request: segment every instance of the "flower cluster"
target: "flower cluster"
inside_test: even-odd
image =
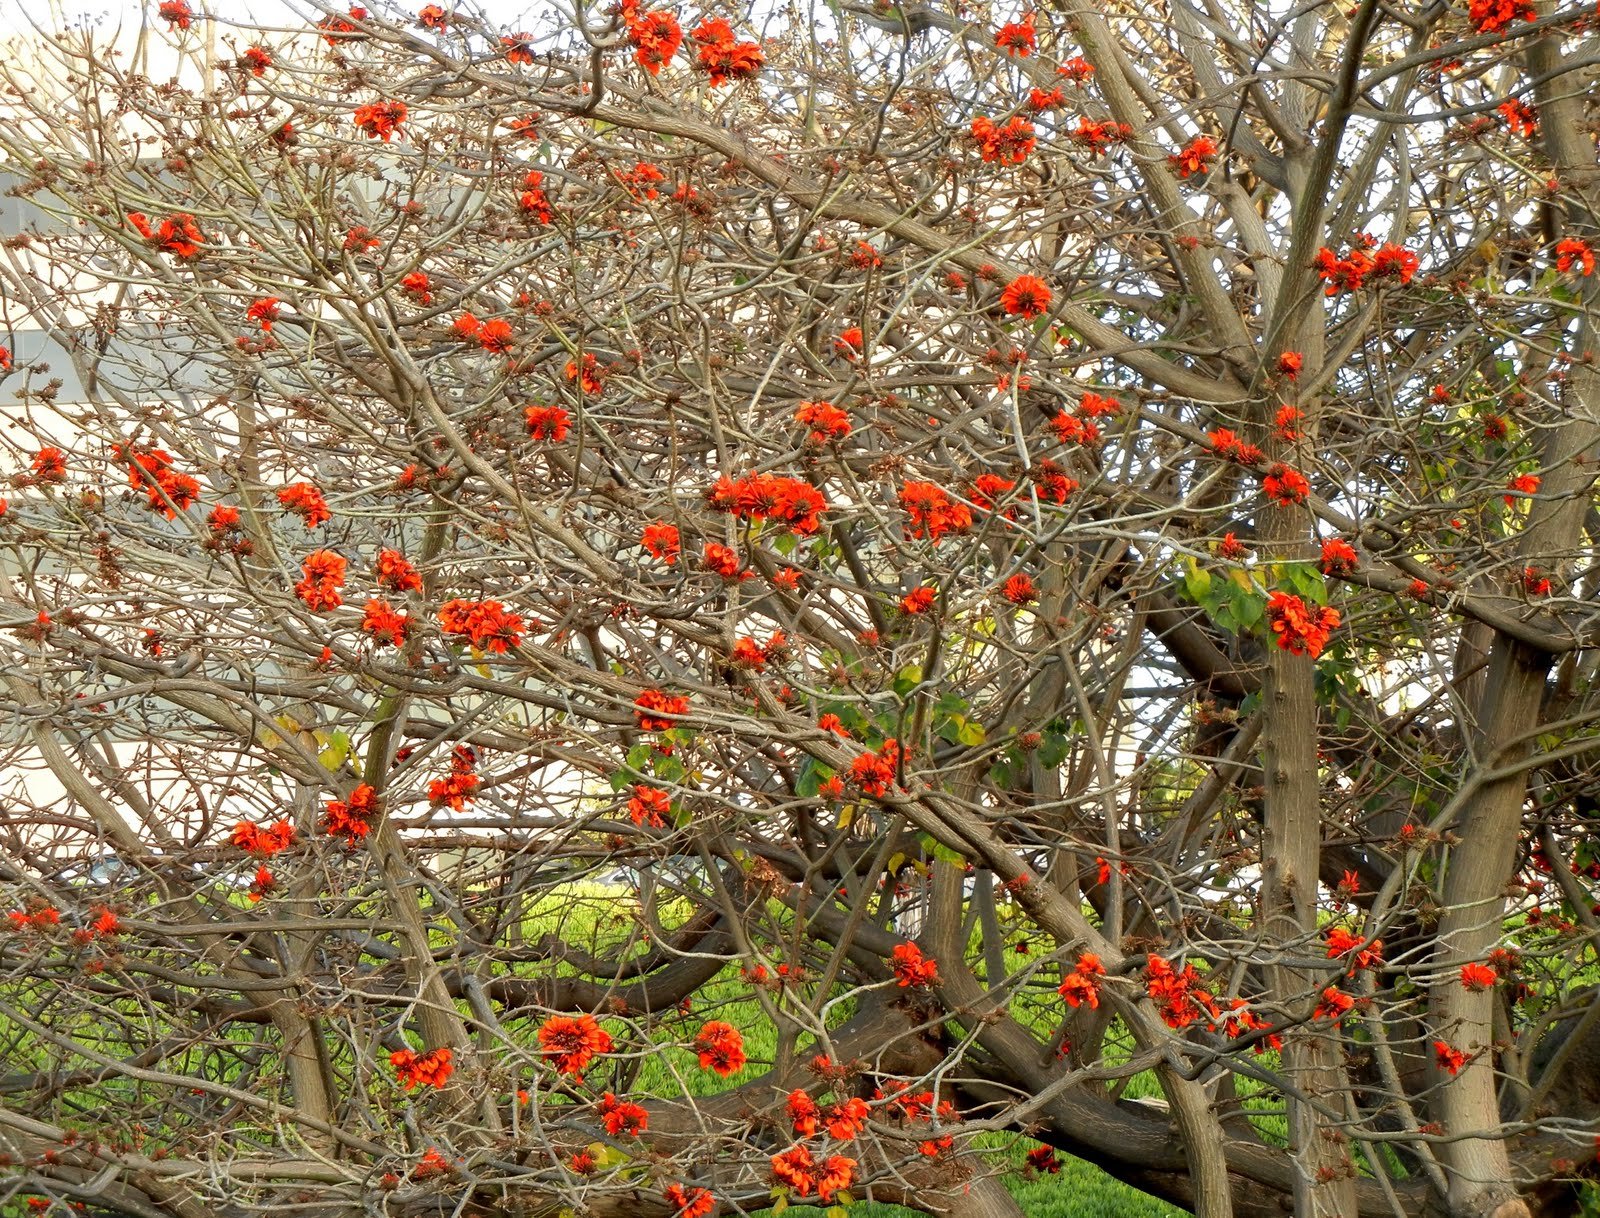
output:
[[[918,945],[912,942],[897,944],[892,950],[893,972],[900,988],[924,988],[938,983],[937,962],[933,959],[924,957]]]
[[[648,1112],[640,1105],[627,1101],[619,1101],[615,1095],[609,1091],[604,1093],[598,1107],[599,1114],[608,1134],[614,1137],[625,1134],[636,1137],[648,1128]]]
[[[354,124],[367,138],[380,138],[386,143],[399,131],[407,116],[407,107],[405,103],[395,100],[371,103],[358,107],[354,114]]]
[[[718,1021],[707,1021],[697,1035],[693,1045],[702,1069],[712,1071],[723,1077],[728,1077],[744,1068],[746,1060],[741,1033],[729,1023]]]
[[[642,532],[640,544],[651,556],[671,565],[675,564],[681,552],[680,532],[677,526],[668,523],[657,521],[645,526]]]
[[[955,499],[947,492],[932,482],[918,481],[906,481],[899,492],[899,502],[911,519],[907,527],[908,536],[937,541],[947,534],[963,532],[973,525],[972,511],[968,505]]]
[[[885,740],[876,752],[865,752],[852,759],[849,771],[850,780],[868,796],[880,799],[897,781],[903,752],[897,739],[890,738]]]
[[[680,1184],[672,1183],[667,1186],[663,1195],[668,1203],[678,1208],[673,1218],[703,1218],[712,1213],[716,1205],[715,1196],[706,1189],[697,1187],[690,1191]]]
[[[1025,573],[1017,573],[1005,580],[1001,588],[1001,596],[1011,604],[1021,607],[1031,603],[1037,599],[1038,594],[1032,577]]]
[[[1147,956],[1147,993],[1160,1009],[1164,1021],[1173,1029],[1181,1029],[1206,1019],[1211,1025],[1221,1018],[1216,1002],[1208,992],[1199,988],[1201,977],[1193,964],[1186,963],[1181,970],[1174,969],[1169,961],[1152,953]]]
[[[294,587],[295,594],[314,612],[321,612],[336,608],[343,603],[339,590],[344,584],[347,560],[331,550],[319,549],[310,554],[302,563],[302,578]]]
[[[566,439],[571,425],[571,414],[561,406],[551,405],[529,405],[525,411],[525,420],[530,438],[539,443],[561,443]]]
[[[1396,244],[1386,244],[1369,253],[1372,243],[1356,245],[1341,258],[1326,247],[1320,248],[1314,258],[1313,265],[1324,284],[1325,295],[1332,297],[1343,291],[1355,292],[1361,289],[1368,278],[1395,278],[1403,285],[1410,283],[1419,265],[1418,255]]]
[[[312,482],[300,481],[286,486],[277,491],[276,497],[283,508],[301,517],[307,529],[314,528],[330,519],[332,514],[320,490]]]
[[[1289,466],[1279,463],[1273,465],[1263,479],[1263,491],[1269,499],[1279,506],[1286,507],[1305,503],[1310,491],[1309,483],[1303,475]]]
[[[688,714],[689,700],[686,696],[671,695],[659,689],[647,688],[635,698],[634,706],[639,729],[646,731],[667,731],[676,726],[675,719],[665,716],[682,716]]]
[[[1222,458],[1244,466],[1253,466],[1264,460],[1264,454],[1259,447],[1243,440],[1231,429],[1217,428],[1208,433],[1207,439],[1214,454]]]
[[[526,629],[522,617],[507,611],[501,602],[495,600],[477,601],[457,597],[445,603],[438,611],[438,620],[445,635],[467,638],[473,647],[504,655],[520,645]]]
[[[233,846],[254,857],[262,858],[271,857],[289,848],[294,844],[296,836],[293,824],[285,819],[279,819],[264,827],[250,822],[240,822],[235,825],[229,837]]]
[[[1077,1007],[1085,1005],[1092,1009],[1098,1009],[1100,978],[1105,977],[1105,969],[1098,954],[1085,952],[1079,956],[1074,969],[1066,977],[1058,988],[1058,992],[1070,1006]]]
[[[771,1157],[772,1176],[776,1182],[789,1188],[800,1198],[805,1198],[815,1191],[820,1201],[831,1201],[834,1193],[847,1188],[853,1179],[856,1160],[838,1155],[831,1156],[820,1166],[805,1145],[796,1145],[787,1151]]]
[[[1002,292],[1000,299],[1001,306],[1008,315],[1020,315],[1030,320],[1042,315],[1049,309],[1053,296],[1052,291],[1044,281],[1033,275],[1024,274],[1016,277]]]
[[[1332,631],[1340,625],[1341,617],[1338,610],[1328,606],[1312,607],[1297,595],[1276,591],[1268,596],[1266,615],[1279,647],[1293,655],[1308,655],[1314,659],[1320,655]]]
[[[175,213],[162,221],[159,227],[153,230],[144,214],[135,212],[127,216],[128,223],[139,232],[144,239],[157,247],[161,252],[168,253],[179,259],[187,259],[195,257],[204,241],[204,236],[199,228],[194,216],[188,213]]]
[[[984,162],[1015,165],[1023,162],[1036,145],[1034,124],[1019,116],[1011,118],[1003,127],[987,117],[980,116],[971,123],[971,135]]]
[[[481,781],[475,771],[476,763],[475,749],[467,745],[457,745],[452,751],[452,769],[448,776],[430,781],[428,793],[430,807],[447,807],[456,811],[464,811],[465,804],[474,800],[476,791]]]
[[[621,11],[629,45],[634,47],[636,61],[652,74],[659,74],[661,68],[671,61],[682,41],[682,32],[678,22],[670,13],[657,10],[640,10],[639,0],[623,0]]]
[[[811,443],[819,446],[833,441],[842,440],[850,434],[852,427],[848,414],[842,409],[827,401],[803,401],[798,404],[794,417],[796,422],[811,429],[807,438]]]
[[[641,784],[634,784],[633,793],[625,805],[632,821],[637,826],[647,825],[652,828],[661,829],[666,827],[666,817],[671,811],[671,796],[667,791]]]
[[[1493,33],[1501,30],[1515,21],[1534,21],[1538,13],[1532,0],[1470,0],[1468,16],[1475,30],[1480,33]]]
[[[1109,120],[1095,121],[1085,118],[1080,118],[1076,128],[1066,133],[1069,139],[1086,148],[1094,155],[1100,155],[1113,145],[1123,142],[1134,133],[1130,125]]]
[[[1200,136],[1192,140],[1179,151],[1168,158],[1169,165],[1177,172],[1180,177],[1186,179],[1192,175],[1204,173],[1210,166],[1216,157],[1218,149],[1214,141],[1208,137]]]
[[[1020,21],[1003,24],[995,33],[994,42],[997,49],[1010,56],[1021,58],[1029,56],[1037,47],[1035,25],[1036,17],[1035,13],[1026,13]]]
[[[351,847],[355,846],[372,832],[374,818],[378,815],[378,795],[371,785],[363,783],[355,788],[346,800],[334,800],[326,802],[323,829],[329,836],[344,836]]]
[[[1329,959],[1348,958],[1349,973],[1379,967],[1383,962],[1383,945],[1380,939],[1367,940],[1342,927],[1331,927],[1325,932],[1326,954]]]
[[[745,80],[753,78],[763,67],[764,56],[757,42],[737,42],[728,21],[720,18],[707,18],[691,34],[691,38],[697,45],[696,69],[708,73],[709,85],[717,87],[731,80]]]
[[[422,591],[422,578],[413,565],[398,550],[384,549],[378,553],[375,565],[376,579],[380,586],[395,592]]]
[[[1321,570],[1325,575],[1343,577],[1352,574],[1357,568],[1359,559],[1356,550],[1340,538],[1333,538],[1323,542],[1321,549]]]
[[[724,474],[706,491],[705,500],[711,509],[754,520],[767,519],[783,525],[797,535],[806,536],[816,533],[820,525],[820,515],[829,506],[819,490],[804,480],[777,475],[753,473],[734,479]]]
[[[113,456],[128,464],[130,484],[134,489],[146,491],[149,507],[170,519],[179,511],[185,510],[199,499],[200,484],[194,477],[173,471],[174,456],[158,447],[138,450],[129,445],[113,445]]]
[[[588,1013],[575,1016],[553,1016],[545,1021],[538,1030],[538,1038],[543,1052],[560,1074],[580,1075],[595,1056],[611,1052],[613,1044],[610,1034]]]
[[[409,1048],[392,1052],[389,1059],[398,1079],[407,1091],[419,1085],[443,1089],[453,1071],[453,1051],[447,1047],[441,1047],[419,1054]]]
[[[1562,273],[1576,273],[1587,278],[1594,273],[1596,262],[1594,251],[1588,242],[1579,238],[1564,238],[1556,243],[1555,249],[1557,270]]]
[[[1465,1051],[1455,1048],[1444,1040],[1435,1040],[1433,1044],[1436,1065],[1451,1075],[1457,1075],[1467,1062],[1469,1056]]]
[[[398,612],[386,601],[380,598],[370,598],[365,604],[359,629],[377,644],[398,647],[404,646],[410,621],[408,614]]]
[[[730,654],[730,659],[735,667],[755,671],[763,670],[767,664],[780,658],[789,651],[789,638],[782,630],[773,632],[764,644],[751,637],[743,637],[737,640]]]

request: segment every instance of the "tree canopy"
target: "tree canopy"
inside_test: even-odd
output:
[[[1600,1005],[1595,1002],[1600,416],[1594,6],[1475,0],[1468,7],[1176,0],[1160,5],[544,5],[513,29],[471,6],[242,15],[166,0],[131,27],[39,31],[0,65],[0,144],[10,176],[0,254],[1,567],[0,1202],[178,1218],[267,1214],[704,1215],[875,1201],[976,1218],[1022,1214],[1005,1177],[1056,1172],[1063,1152],[1204,1218],[1517,1218],[1575,1213],[1600,1135]]]

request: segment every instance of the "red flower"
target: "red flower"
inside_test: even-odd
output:
[[[519,197],[519,208],[526,215],[539,224],[550,224],[553,218],[553,209],[542,187],[542,171],[530,171],[524,178],[523,191]]]
[[[1324,933],[1327,946],[1326,955],[1331,959],[1350,955],[1350,971],[1373,968],[1383,963],[1382,940],[1375,939],[1368,941],[1342,927],[1331,927]]]
[[[418,271],[409,273],[401,279],[401,288],[419,304],[431,303],[433,298],[430,290],[431,284],[430,278],[426,273]]]
[[[194,477],[171,470],[174,459],[170,453],[158,448],[137,450],[125,445],[117,444],[112,447],[113,457],[128,464],[131,486],[136,490],[144,490],[148,497],[148,506],[171,520],[179,510],[185,510],[199,499],[200,485]]]
[[[180,30],[186,30],[190,27],[193,16],[193,12],[185,0],[162,0],[158,7],[158,15],[169,23],[169,28],[176,28]]]
[[[717,87],[731,80],[743,80],[753,78],[763,67],[764,57],[760,47],[755,42],[736,42],[731,28],[726,20],[719,18],[706,18],[691,34],[692,40],[698,44],[696,68],[708,73],[710,86]]]
[[[1011,118],[1003,127],[996,124],[989,118],[980,116],[971,123],[971,134],[984,162],[1015,165],[1023,163],[1035,146],[1036,141],[1034,124],[1019,116]]]
[[[276,297],[262,297],[252,302],[246,313],[246,320],[257,322],[263,332],[270,332],[274,323],[280,316],[280,300]]]
[[[1093,155],[1100,155],[1112,145],[1126,140],[1132,133],[1132,128],[1128,125],[1109,120],[1101,121],[1092,121],[1087,118],[1080,118],[1076,128],[1067,133],[1069,139],[1089,149]]]
[[[1067,100],[1063,89],[1059,85],[1048,92],[1039,88],[1031,88],[1027,105],[1035,114],[1065,106]]]
[[[1297,442],[1303,437],[1299,425],[1304,419],[1304,413],[1298,408],[1292,405],[1282,405],[1275,414],[1273,424],[1274,437],[1286,444]]]
[[[418,1180],[453,1174],[455,1167],[436,1149],[430,1148],[421,1157],[411,1173],[413,1179]]]
[[[422,590],[422,578],[415,568],[400,552],[392,549],[384,549],[379,552],[375,565],[376,577],[379,585],[399,593]]]
[[[435,808],[447,806],[456,811],[464,810],[465,804],[473,801],[481,779],[474,773],[476,754],[468,745],[455,747],[452,756],[452,772],[447,777],[430,781],[428,793],[430,806]]]
[[[899,496],[900,504],[909,515],[908,536],[915,538],[925,537],[936,542],[947,533],[963,532],[971,527],[973,522],[971,510],[967,505],[955,500],[941,488],[932,482],[909,481],[902,486]]]
[[[1174,969],[1169,961],[1152,953],[1147,956],[1147,993],[1160,1008],[1164,1021],[1174,1029],[1184,1028],[1208,1018],[1213,1022],[1220,1018],[1220,1012],[1210,994],[1199,988],[1201,976],[1192,964],[1185,964],[1181,970]]]
[[[1303,353],[1292,351],[1286,351],[1280,355],[1277,364],[1278,373],[1291,381],[1296,380],[1299,374],[1303,369]]]
[[[938,983],[937,965],[935,960],[924,957],[918,945],[912,942],[897,944],[892,951],[893,963],[892,967],[900,988],[923,988]]]
[[[1333,986],[1324,989],[1321,999],[1313,1013],[1313,1019],[1329,1019],[1336,1025],[1355,1005],[1356,999]]]
[[[1468,1059],[1468,1055],[1465,1051],[1454,1048],[1448,1042],[1441,1040],[1434,1040],[1433,1045],[1437,1066],[1452,1075],[1457,1075]]]
[[[1557,269],[1563,273],[1571,273],[1575,270],[1580,276],[1587,277],[1594,273],[1596,263],[1595,254],[1587,241],[1577,238],[1564,238],[1556,243]]]
[[[741,1033],[730,1024],[718,1021],[710,1021],[705,1024],[697,1035],[693,1046],[702,1069],[713,1071],[723,1077],[727,1077],[743,1069],[746,1060]]]
[[[1176,154],[1168,157],[1169,163],[1181,178],[1185,179],[1192,175],[1202,173],[1209,168],[1217,153],[1218,149],[1214,141],[1206,136],[1197,136]]]
[[[1061,1162],[1054,1149],[1047,1146],[1038,1146],[1028,1151],[1025,1157],[1025,1170],[1032,1174],[1058,1174],[1061,1169]]]
[[[1494,969],[1484,964],[1476,962],[1470,962],[1462,966],[1459,976],[1461,985],[1468,990],[1474,992],[1482,992],[1491,988],[1497,983],[1498,975]]]
[[[1303,504],[1306,500],[1310,490],[1308,481],[1297,471],[1279,462],[1272,466],[1263,480],[1263,490],[1267,497],[1280,506]]]
[[[605,1092],[599,1105],[599,1112],[607,1132],[614,1137],[624,1133],[636,1137],[648,1128],[648,1112],[639,1104],[620,1100],[612,1092]]]
[[[641,546],[654,557],[670,565],[675,564],[681,551],[680,532],[676,525],[658,521],[645,526],[641,536]]]
[[[1270,594],[1266,608],[1266,615],[1279,647],[1293,655],[1308,655],[1313,659],[1320,655],[1333,629],[1339,626],[1341,619],[1339,610],[1329,607],[1310,607],[1298,596],[1278,591]]]
[[[679,1207],[673,1218],[703,1218],[712,1212],[716,1203],[714,1195],[704,1188],[695,1188],[691,1194],[682,1185],[674,1183],[667,1186],[663,1194],[668,1203]]]
[[[1497,32],[1514,21],[1534,21],[1537,14],[1532,0],[1469,0],[1469,19],[1479,34]]]
[[[604,382],[597,356],[592,352],[583,354],[581,364],[575,360],[570,360],[565,364],[564,374],[569,382],[577,381],[582,394],[599,395],[604,392]]]
[[[295,594],[315,613],[337,608],[343,602],[338,590],[344,583],[347,561],[332,550],[321,549],[314,552],[303,561],[302,568],[303,578],[294,587]]]
[[[330,15],[317,24],[317,29],[322,30],[324,39],[330,46],[342,41],[354,40],[365,35],[359,35],[356,26],[346,19]],[[366,19],[369,15],[365,8],[358,6],[352,6],[349,11],[349,16],[358,21]]]
[[[448,27],[448,17],[444,10],[437,4],[428,4],[418,14],[418,23],[430,31],[442,31]]]
[[[811,442],[820,445],[847,437],[852,430],[849,418],[845,411],[826,401],[802,401],[795,412],[795,421],[812,429],[808,437]]]
[[[936,596],[935,589],[927,587],[919,587],[906,595],[899,600],[899,608],[902,613],[909,615],[919,615],[928,611],[933,606]]]
[[[373,638],[375,642],[399,647],[404,645],[409,620],[408,615],[396,612],[388,603],[380,599],[371,599],[366,602],[360,628],[362,632]]]
[[[562,407],[530,405],[525,412],[525,419],[530,437],[537,443],[562,443],[570,430],[571,422],[570,413]]]
[[[671,797],[669,792],[635,783],[633,796],[628,800],[626,806],[633,823],[638,826],[647,824],[653,828],[661,829],[666,827],[665,817],[671,813]]]
[[[524,621],[518,615],[507,612],[500,602],[492,600],[477,602],[458,597],[440,606],[438,619],[444,634],[468,638],[474,647],[504,655],[520,645],[525,631]]]
[[[346,837],[348,845],[354,846],[371,833],[373,819],[378,813],[376,790],[369,785],[364,783],[356,787],[347,800],[335,800],[326,802],[323,829],[329,835]]]
[[[1341,539],[1334,538],[1323,542],[1321,549],[1321,568],[1324,575],[1337,576],[1348,576],[1356,570],[1358,563],[1358,555],[1352,547]]]
[[[1512,477],[1506,486],[1510,493],[1503,495],[1504,501],[1508,506],[1512,504],[1518,494],[1531,495],[1536,494],[1541,485],[1541,478],[1537,475],[1524,473]]]
[[[1206,436],[1214,453],[1224,459],[1246,466],[1253,466],[1264,460],[1264,454],[1256,445],[1245,442],[1230,429],[1217,427]]]
[[[853,359],[859,356],[863,349],[863,334],[860,327],[850,327],[842,331],[834,343],[835,352],[849,359]]]
[[[1371,274],[1375,277],[1397,277],[1402,285],[1410,283],[1419,265],[1418,256],[1400,245],[1384,244],[1373,257]]]
[[[670,13],[654,10],[638,13],[636,0],[624,0],[622,11],[629,44],[634,47],[637,62],[652,74],[657,74],[675,55],[682,41],[682,32],[678,22]]]
[[[301,516],[307,529],[313,528],[331,519],[331,512],[319,489],[313,483],[301,481],[283,487],[277,493],[277,498],[281,506],[287,510]]]
[[[1030,576],[1024,573],[1019,573],[1008,578],[1002,588],[1002,596],[1009,602],[1018,606],[1026,605],[1037,599],[1037,591]]]
[[[67,476],[67,458],[61,450],[46,445],[34,454],[34,482],[59,482]]]
[[[380,239],[372,235],[367,227],[358,225],[348,230],[341,247],[345,252],[362,253],[372,250],[381,244]]]
[[[632,170],[617,174],[619,179],[630,186],[643,187],[643,197],[653,200],[659,197],[659,192],[653,184],[665,181],[665,175],[659,167],[652,162],[638,161]]]
[[[1357,291],[1363,286],[1366,277],[1374,271],[1374,259],[1363,249],[1354,249],[1341,259],[1326,247],[1321,247],[1315,256],[1313,265],[1324,282],[1326,296],[1335,296],[1341,291]]]
[[[419,1084],[441,1089],[445,1086],[453,1070],[453,1051],[447,1047],[441,1047],[419,1054],[409,1048],[392,1052],[389,1060],[404,1088],[409,1091]]]
[[[357,108],[353,117],[356,128],[369,138],[379,138],[388,143],[394,134],[398,132],[407,117],[407,106],[401,101],[384,101],[364,105]]]
[[[864,752],[853,759],[849,771],[850,780],[867,795],[880,799],[897,780],[899,767],[903,754],[897,740],[891,738],[884,741],[877,752]]]
[[[738,577],[740,569],[740,561],[737,552],[723,543],[712,542],[707,544],[704,550],[702,564],[704,568],[726,579],[734,579]]]
[[[1007,314],[1020,315],[1030,320],[1041,315],[1049,308],[1053,293],[1043,280],[1031,275],[1024,274],[1017,277],[1003,291],[1000,298],[1002,307]]]
[[[818,1128],[819,1109],[810,1095],[802,1089],[795,1089],[789,1094],[786,1107],[796,1136],[807,1137],[813,1135]]]
[[[1497,110],[1505,120],[1511,132],[1525,139],[1531,139],[1536,135],[1538,126],[1538,113],[1536,108],[1518,99],[1510,99],[1498,106]]]
[[[856,1138],[864,1128],[870,1113],[868,1105],[857,1096],[846,1101],[832,1105],[822,1117],[823,1124],[831,1138],[842,1141]]]
[[[1550,578],[1544,575],[1536,566],[1526,566],[1522,574],[1521,580],[1524,591],[1531,596],[1544,596],[1549,595],[1552,586]]]
[[[13,364],[13,359],[11,350],[4,345],[0,345],[0,371],[11,371]]]
[[[1093,953],[1081,953],[1073,970],[1058,988],[1058,992],[1072,1008],[1086,1005],[1092,1009],[1098,1009],[1099,989],[1099,979],[1105,975],[1105,969],[1098,955]]]
[[[1021,58],[1029,56],[1036,48],[1035,14],[1029,12],[1018,22],[1004,24],[997,31],[994,37],[995,47],[1009,56]]]
[[[635,700],[634,704],[639,729],[646,731],[666,731],[676,726],[675,719],[666,716],[685,716],[689,710],[689,701],[687,697],[668,694],[658,689],[650,688],[644,690]]]
[[[613,1046],[612,1038],[596,1021],[592,1015],[584,1014],[574,1017],[553,1015],[543,1023],[537,1032],[543,1054],[551,1060],[559,1073],[579,1075],[596,1055],[609,1053]]]
[[[1073,56],[1057,68],[1058,73],[1075,84],[1082,84],[1092,77],[1096,69],[1081,56]]]
[[[499,38],[506,60],[511,64],[530,65],[534,62],[534,53],[531,34],[520,32],[512,35],[504,35]]]
[[[230,839],[234,847],[254,857],[263,858],[270,857],[287,849],[294,844],[296,836],[294,826],[288,820],[279,819],[264,828],[249,822],[239,822],[233,828]]]

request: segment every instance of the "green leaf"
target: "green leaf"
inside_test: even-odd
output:
[[[641,742],[635,744],[628,752],[626,758],[627,767],[643,774],[649,762],[654,749],[647,743]]]
[[[1070,751],[1069,739],[1061,733],[1047,731],[1044,735],[1038,751],[1041,764],[1047,768],[1055,768],[1061,765]]]
[[[343,729],[336,729],[326,736],[327,744],[319,753],[319,760],[324,767],[331,772],[336,772],[350,755],[351,747],[351,738]],[[318,733],[319,742],[323,737],[324,733]]]
[[[903,697],[910,693],[922,681],[922,669],[920,665],[912,664],[904,667],[897,673],[893,683],[894,692]]]
[[[974,747],[983,744],[986,738],[986,731],[982,724],[972,720],[958,718],[957,741],[961,744]]]

